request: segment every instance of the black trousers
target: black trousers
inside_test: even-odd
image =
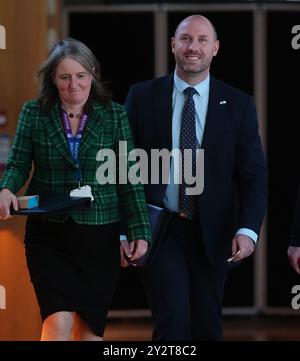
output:
[[[174,215],[170,224],[167,236],[162,243],[158,253],[150,268],[142,271],[141,275],[148,299],[154,323],[153,340],[160,341],[218,340],[222,340],[222,308],[224,288],[226,273],[217,272],[210,264],[206,256],[201,239],[201,232],[196,222],[184,219]]]

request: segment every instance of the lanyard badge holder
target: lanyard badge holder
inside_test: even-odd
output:
[[[81,173],[80,168],[79,161],[77,158],[76,165],[76,179],[78,184],[78,188],[71,190],[70,195],[72,197],[90,197],[92,202],[94,199],[94,198],[91,191],[91,187],[88,185],[83,185],[82,187],[81,182],[82,178],[81,177]]]
[[[86,124],[88,117],[85,112],[80,119],[79,127],[74,138],[73,136],[70,124],[67,113],[63,109],[63,118],[66,135],[67,137],[68,147],[72,158],[75,163],[76,171],[76,181],[78,185],[78,188],[71,190],[70,195],[72,197],[90,197],[93,202],[94,198],[91,191],[91,187],[88,185],[81,185],[82,179],[79,158],[79,154],[80,144],[83,132],[84,127]]]

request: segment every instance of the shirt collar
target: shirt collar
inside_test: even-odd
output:
[[[208,76],[204,80],[197,84],[193,86],[196,90],[200,96],[209,91],[210,75],[209,73]],[[191,86],[191,85],[187,83],[177,76],[176,72],[174,72],[174,85],[177,91],[181,94],[183,94],[183,92],[186,88]]]

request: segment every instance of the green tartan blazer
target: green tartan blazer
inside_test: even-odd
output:
[[[126,221],[128,229],[128,240],[144,239],[151,242],[151,235],[147,208],[142,184],[117,184],[119,168],[117,163],[115,184],[98,184],[96,177],[97,169],[108,160],[97,160],[96,155],[100,149],[112,149],[118,157],[119,151],[119,141],[127,141],[127,152],[134,148],[126,111],[122,106],[111,101],[108,105],[94,104],[90,112],[80,145],[79,158],[82,176],[82,184],[91,186],[94,199],[89,210],[72,212],[72,217],[77,223],[93,225],[105,224],[119,221],[121,217]],[[0,183],[0,188],[7,188],[16,194],[28,179],[33,164],[33,174],[29,185],[26,194],[31,195],[69,194],[71,190],[77,187],[75,173],[75,164],[70,155],[63,127],[60,104],[57,104],[49,114],[45,114],[36,99],[25,103],[20,114],[16,132],[8,160],[6,170]],[[67,218],[68,214],[61,216],[49,216],[46,220],[55,221],[63,221]],[[124,164],[128,170],[132,163],[128,162]]]

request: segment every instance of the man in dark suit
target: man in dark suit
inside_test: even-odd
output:
[[[150,157],[151,149],[177,149],[184,150],[194,136],[199,147],[204,149],[204,174],[199,175],[204,178],[204,189],[201,195],[190,195],[194,208],[191,212],[179,185],[175,181],[177,168],[173,157],[170,163],[170,184],[145,184],[147,202],[163,206],[173,213],[172,220],[165,238],[151,267],[141,273],[149,301],[154,323],[153,340],[222,340],[222,304],[224,285],[229,266],[227,259],[234,254],[233,261],[237,262],[252,254],[264,216],[266,201],[266,166],[259,136],[256,111],[252,98],[243,92],[213,78],[209,72],[212,59],[217,55],[219,44],[215,28],[208,19],[200,15],[192,15],[183,20],[178,26],[171,43],[176,62],[175,72],[167,76],[133,85],[128,94],[126,105],[135,141],[136,148],[144,148]],[[194,119],[187,127],[183,123],[184,118]],[[187,144],[183,134],[190,134]],[[191,93],[186,95],[186,88],[194,88],[187,90]],[[127,264],[123,256],[123,266]]]

